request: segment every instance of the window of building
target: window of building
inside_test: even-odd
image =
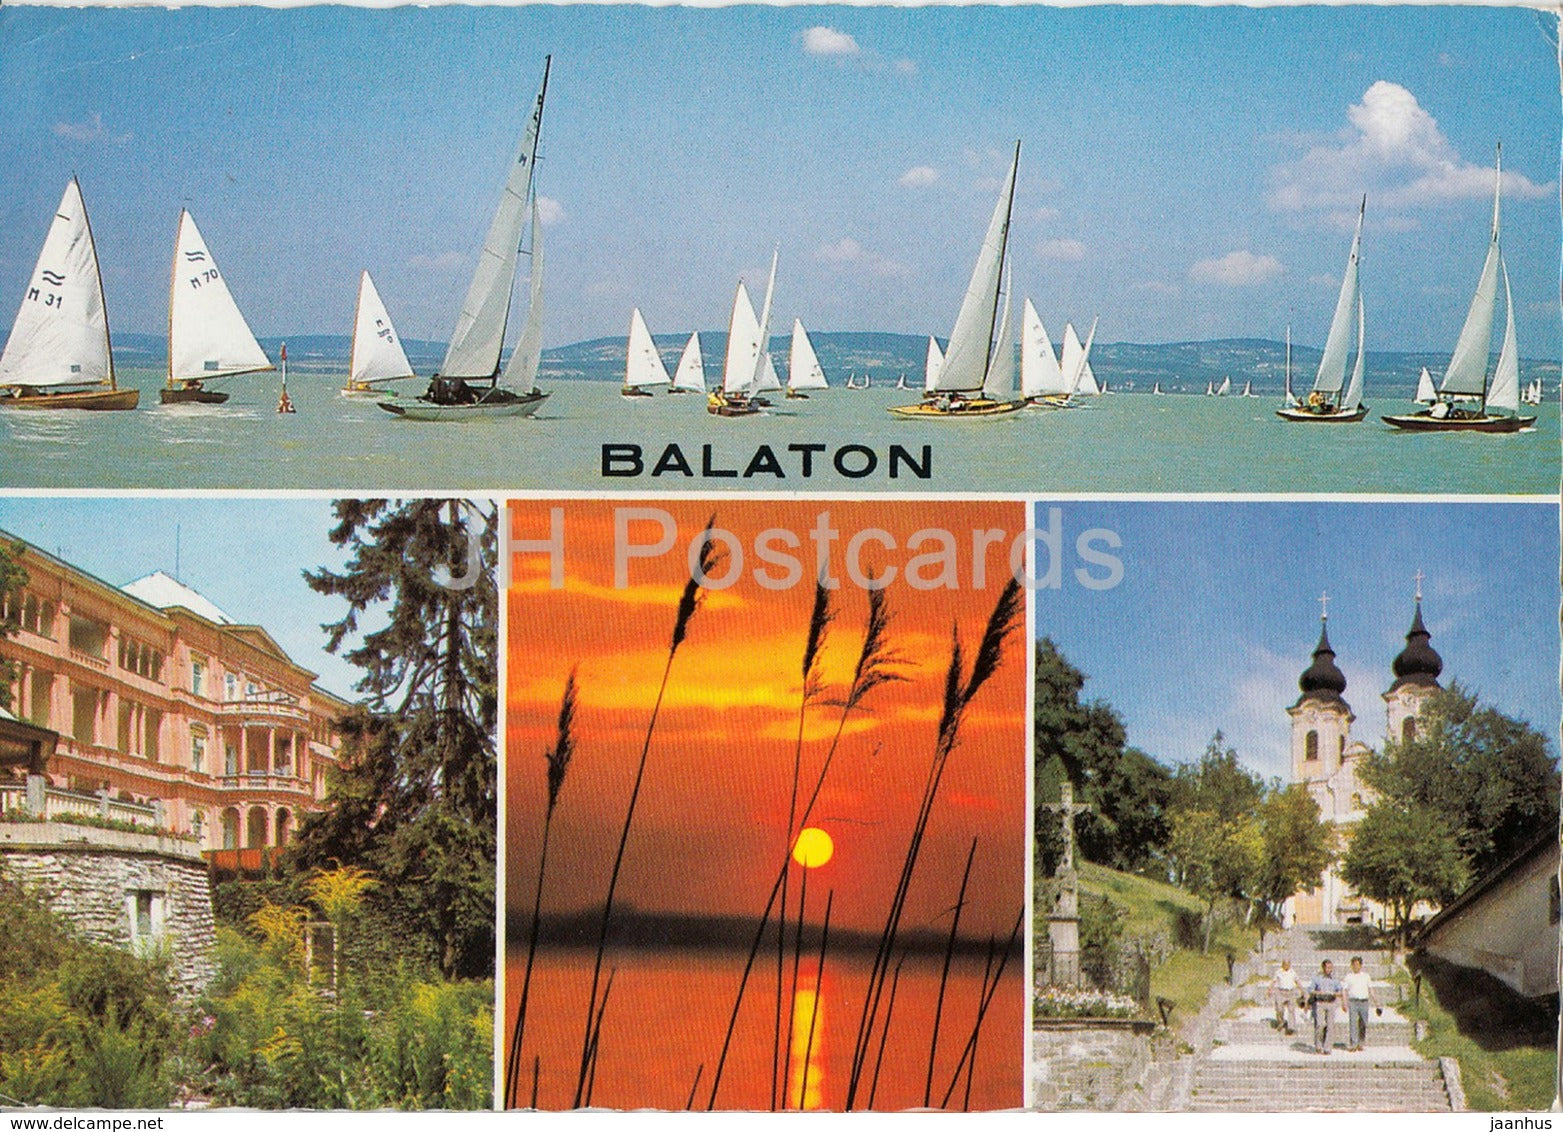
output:
[[[136,745],[136,738],[134,726],[135,706],[127,701],[121,700],[118,707],[117,749],[125,753],[134,753]]]
[[[223,811],[221,819],[222,848],[226,850],[239,849],[239,818],[237,810],[232,808]]]
[[[245,698],[252,700],[257,698],[259,694],[259,687],[254,681],[248,681],[245,686]]]
[[[74,613],[69,618],[68,645],[71,650],[97,659],[107,660],[108,625]]]
[[[238,748],[232,743],[226,743],[224,749],[224,775],[233,776],[239,774],[239,757]]]
[[[155,947],[163,933],[165,914],[165,898],[163,893],[150,890],[129,890],[126,895],[126,904],[132,950],[143,954]]]
[[[1408,717],[1402,721],[1401,738],[1402,743],[1408,744],[1414,741],[1417,736],[1417,720],[1413,717]]]
[[[1305,760],[1310,761],[1316,761],[1318,758],[1319,738],[1317,730],[1309,730],[1305,737]]]
[[[191,680],[190,689],[193,695],[200,697],[206,697],[206,679],[207,663],[205,658],[192,655],[191,660]]]
[[[97,744],[96,723],[98,704],[98,693],[96,689],[75,685],[72,689],[72,736],[79,742],[85,744]]]
[[[144,711],[144,726],[143,753],[147,759],[153,762],[160,761],[161,749],[160,742],[162,718],[162,711],[155,709],[149,708]]]
[[[34,668],[31,679],[31,702],[29,706],[29,721],[37,725],[47,727],[51,721],[51,696],[54,679],[54,674]]]
[[[239,697],[239,677],[235,674],[230,672],[225,674],[224,683],[224,702],[237,702]]]
[[[191,728],[191,744],[190,769],[195,773],[205,773],[205,758],[207,739],[207,733],[205,728],[197,725]]]
[[[197,810],[191,814],[191,832],[196,839],[197,845],[204,846],[205,838],[205,828],[206,820],[204,812]]]
[[[53,602],[41,599],[30,593],[23,598],[19,614],[19,624],[22,629],[32,634],[50,639],[53,639],[56,610]]]

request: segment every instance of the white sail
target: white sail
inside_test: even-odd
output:
[[[1231,385],[1231,380],[1228,375],[1216,390],[1216,396],[1226,396],[1230,393]]]
[[[625,382],[625,388],[639,388],[671,384],[663,361],[640,311],[636,307],[632,313],[628,338]]]
[[[535,198],[532,205],[529,298],[527,315],[521,334],[506,366],[503,377],[505,384],[520,392],[531,392],[535,387],[541,363],[544,308],[543,299],[544,273],[544,255],[540,217]]]
[[[1072,393],[1077,383],[1084,358],[1083,347],[1072,324],[1066,322],[1061,347],[1061,370],[1063,377],[1065,395]]]
[[[935,338],[930,335],[925,364],[925,374],[924,387],[927,391],[936,389],[939,375],[943,365],[944,356]]]
[[[545,72],[535,105],[505,184],[439,373],[448,378],[490,379],[497,376],[511,304],[518,263],[523,224],[531,192],[531,184],[550,63],[545,60]]]
[[[1245,380],[1245,384],[1241,396],[1245,398],[1250,398],[1254,396],[1251,389],[1251,380]]]
[[[771,354],[767,351],[763,352],[759,377],[751,388],[751,391],[756,393],[777,390],[782,388]]]
[[[1012,306],[1008,270],[1006,270],[1004,305],[994,337],[992,354],[982,388],[983,396],[996,400],[1008,400],[1014,388],[1015,368],[1015,352],[1011,327]]]
[[[758,355],[750,384],[751,392],[781,388],[769,352],[770,318],[772,309],[779,248],[773,250],[766,291],[758,324]]]
[[[1416,403],[1427,404],[1434,404],[1437,399],[1437,391],[1428,369],[1424,366],[1421,370],[1414,399]]]
[[[1365,208],[1364,197],[1351,247],[1336,306],[1313,386],[1313,391],[1327,395],[1338,394],[1345,383],[1348,356],[1350,349],[1353,325],[1359,302],[1359,261],[1361,237]]]
[[[1022,395],[1028,397],[1063,395],[1068,392],[1064,382],[1063,372],[1043,324],[1029,297],[1024,303],[1022,324],[1020,378]]]
[[[1492,228],[1488,251],[1472,302],[1440,387],[1442,393],[1460,396],[1481,396],[1485,391],[1498,279],[1501,183],[1501,153],[1500,149],[1496,181]]]
[[[1359,291],[1357,298],[1357,353],[1351,378],[1340,407],[1349,412],[1354,412],[1361,404],[1363,392],[1365,361],[1365,347],[1364,342],[1365,324],[1364,305]]]
[[[169,376],[172,381],[201,380],[274,368],[255,338],[231,294],[215,260],[188,211],[182,211],[172,270],[169,321]]]
[[[982,388],[986,379],[998,310],[998,299],[1003,272],[1019,152],[1018,142],[1015,156],[996,204],[945,351],[945,358],[933,388],[938,391],[972,393]]]
[[[1156,381],[1153,385],[1152,395],[1163,395],[1163,392],[1160,388],[1159,381]]]
[[[1283,398],[1283,405],[1288,408],[1294,408],[1298,406],[1299,402],[1292,390],[1291,380],[1292,344],[1289,323],[1286,330],[1285,351],[1285,380]]]
[[[724,361],[722,389],[727,394],[746,393],[753,382],[759,362],[760,344],[759,324],[744,284],[740,280],[735,294]]]
[[[1105,390],[1105,386],[1099,383],[1095,376],[1089,361],[1089,347],[1087,344],[1082,358],[1080,378],[1076,391],[1079,395],[1094,396],[1102,394]]]
[[[1070,395],[1083,392],[1086,380],[1090,382],[1090,395],[1095,395],[1099,390],[1089,366],[1089,354],[1099,319],[1095,318],[1083,344],[1076,337],[1071,324],[1066,324],[1066,331],[1062,366],[1068,385]]]
[[[1486,401],[1488,407],[1517,413],[1520,405],[1519,392],[1518,348],[1512,306],[1512,298],[1506,266],[1500,258],[1500,267],[1503,279],[1506,313],[1505,333]]]
[[[694,392],[706,392],[706,386],[702,354],[697,331],[691,334],[682,354],[672,382],[673,388]]]
[[[414,372],[384,304],[367,270],[362,272],[356,312],[349,376],[352,385],[363,385],[409,377]]]
[[[795,319],[792,334],[789,358],[789,373],[788,388],[794,390],[823,389],[829,386],[811,342],[800,320]]]
[[[77,181],[73,178],[67,185],[48,232],[0,360],[0,385],[37,387],[113,382],[113,370],[108,328],[100,271],[86,210]]]

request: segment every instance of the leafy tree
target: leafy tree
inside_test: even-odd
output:
[[[1390,805],[1424,807],[1441,816],[1466,858],[1473,876],[1481,876],[1513,856],[1545,829],[1557,827],[1559,810],[1559,778],[1556,758],[1549,752],[1546,738],[1524,722],[1479,704],[1475,695],[1457,683],[1431,696],[1421,713],[1416,735],[1407,742],[1393,742],[1366,762],[1361,778]]]
[[[1063,657],[1051,640],[1044,638],[1036,647],[1034,736],[1036,749],[1035,790],[1039,864],[1043,872],[1051,873],[1062,850],[1059,814],[1044,807],[1059,798],[1059,788],[1066,776],[1076,786],[1076,797],[1094,808],[1076,818],[1077,843],[1081,857],[1126,871],[1142,870],[1156,860],[1168,840],[1166,809],[1170,777],[1165,767],[1138,749],[1127,747],[1123,723],[1110,706],[1099,701],[1081,703],[1080,696],[1087,678]]]
[[[22,594],[28,582],[28,575],[21,561],[24,547],[19,543],[8,545],[0,543],[0,641],[15,634],[19,627]],[[19,675],[18,668],[14,661],[0,655],[0,710],[10,710],[12,705],[12,687]]]
[[[1333,832],[1329,824],[1323,821],[1317,803],[1302,783],[1274,786],[1260,804],[1257,813],[1263,848],[1262,862],[1251,894],[1271,919],[1279,921],[1281,906],[1287,898],[1300,891],[1312,891],[1336,855]]]
[[[1245,898],[1264,862],[1263,840],[1258,821],[1251,813],[1229,814],[1200,809],[1174,809],[1171,818],[1171,835],[1168,847],[1182,886],[1205,902],[1202,952],[1207,952],[1214,926],[1216,905],[1224,898]]]
[[[1412,908],[1423,899],[1436,904],[1446,903],[1469,883],[1470,873],[1458,835],[1446,816],[1432,807],[1414,802],[1407,804],[1385,800],[1374,804],[1353,830],[1342,866],[1342,877],[1360,893],[1385,905],[1392,913],[1395,930],[1404,934]]]
[[[367,896],[385,921],[407,924],[431,944],[446,976],[477,976],[491,973],[494,949],[496,831],[497,597],[494,576],[498,512],[483,513],[463,500],[349,500],[336,503],[332,543],[352,551],[345,571],[317,570],[305,576],[312,589],[347,600],[348,613],[327,627],[328,647],[335,653],[355,638],[345,657],[365,672],[357,686],[368,702],[344,723],[343,768],[333,783],[333,807],[302,822],[294,863],[302,869],[354,866],[372,871],[380,882]],[[365,632],[362,623],[384,617],[384,626]],[[467,565],[475,544],[477,572]]]

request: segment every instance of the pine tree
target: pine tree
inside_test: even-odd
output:
[[[331,541],[352,553],[344,572],[320,569],[305,575],[312,590],[345,599],[349,608],[342,620],[325,626],[329,647],[365,672],[355,687],[366,701],[343,725],[343,761],[331,788],[332,808],[303,822],[294,861],[301,869],[338,863],[368,868],[378,879],[374,899],[388,920],[405,925],[428,943],[447,977],[485,976],[493,972],[496,840],[497,596],[494,576],[497,510],[482,511],[464,500],[338,501]],[[476,577],[467,562],[476,543]]]

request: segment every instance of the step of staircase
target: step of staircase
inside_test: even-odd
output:
[[[1220,1060],[1213,1058],[1205,1062],[1196,1073],[1188,1104],[1191,1111],[1313,1111],[1426,1112],[1451,1110],[1448,1094],[1437,1062],[1395,1062],[1379,1060],[1364,1055],[1317,1056],[1317,1063]],[[1363,1059],[1348,1062],[1348,1056]]]

